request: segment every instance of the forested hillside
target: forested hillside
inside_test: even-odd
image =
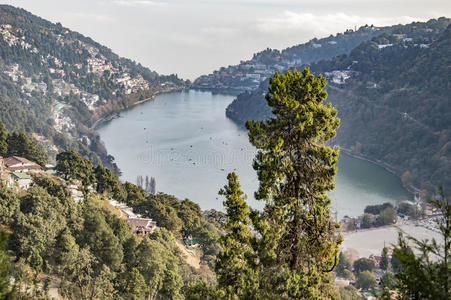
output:
[[[362,43],[347,55],[337,56],[330,60],[316,63],[311,65],[312,72],[325,74],[329,82],[328,89],[329,99],[338,109],[342,124],[334,141],[355,154],[378,161],[398,174],[406,185],[412,185],[426,191],[436,192],[438,186],[451,184],[451,154],[450,150],[451,110],[449,106],[451,52],[449,19],[441,18],[423,23],[418,22],[398,27],[390,34],[384,34]],[[268,85],[266,81],[251,93],[242,93],[227,109],[227,116],[242,124],[249,119],[265,119],[272,113],[263,99]]]
[[[29,173],[32,183],[26,186],[3,180],[17,173],[5,168],[4,160],[0,159],[1,182],[0,187],[0,259],[2,263],[0,275],[0,298],[5,299],[5,293],[12,290],[15,297],[6,299],[49,299],[49,292],[70,299],[183,299],[183,288],[192,282],[201,279],[213,284],[214,276],[210,268],[220,248],[218,240],[223,230],[224,213],[214,211],[202,212],[199,206],[187,199],[182,201],[172,196],[160,193],[156,195],[130,182],[121,183],[112,171],[101,166],[94,167],[92,162],[72,150],[57,154],[56,173],[37,170]],[[8,133],[0,121],[0,157],[19,155],[44,165],[48,157],[23,133]],[[138,221],[153,218],[155,226],[150,234],[144,234],[128,220],[123,211],[112,205],[112,199],[126,205],[137,213],[142,213],[143,218],[132,217]],[[199,256],[197,266],[188,264],[181,240],[194,235]],[[78,197],[73,191],[82,191]],[[6,244],[6,232],[9,237]]]
[[[366,25],[356,29],[349,29],[342,33],[338,33],[325,38],[314,38],[305,43],[281,50],[273,49],[267,49],[254,54],[252,59],[240,62],[240,64],[226,67],[222,67],[210,74],[201,76],[193,82],[192,88],[209,90],[218,92],[235,94],[247,91],[251,91],[259,86],[259,84],[271,76],[277,71],[283,71],[288,68],[316,62],[325,59],[329,59],[338,55],[347,54],[362,42],[385,33],[389,33],[396,29],[398,25],[383,27],[377,27],[373,25]]]
[[[2,108],[0,112],[0,119],[9,130],[18,130],[33,134],[36,139],[47,147],[47,152],[53,157],[56,152],[61,149],[73,148],[89,157],[97,164],[101,162],[111,166],[113,160],[106,152],[93,128],[98,121],[111,116],[139,101],[152,97],[161,92],[185,88],[185,82],[178,79],[176,75],[162,76],[128,59],[119,57],[109,49],[78,33],[70,30],[58,23],[54,24],[31,14],[24,10],[1,4],[0,9],[0,101]]]

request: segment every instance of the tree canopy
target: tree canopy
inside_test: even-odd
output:
[[[309,299],[336,298],[332,282],[331,271],[335,268],[341,238],[336,231],[337,225],[330,215],[330,200],[325,193],[334,188],[334,178],[336,174],[339,149],[329,147],[325,143],[334,137],[340,122],[337,116],[337,111],[329,104],[323,104],[328,94],[325,90],[326,80],[322,75],[315,77],[308,68],[300,72],[295,69],[282,75],[277,73],[271,78],[266,100],[274,113],[268,121],[249,121],[245,124],[249,131],[250,142],[258,149],[253,165],[260,183],[255,198],[266,202],[263,212],[255,211],[249,213],[235,174],[228,174],[229,183],[221,192],[228,200],[224,203],[227,209],[226,228],[228,233],[222,240],[223,251],[219,258],[219,264],[216,269],[219,286],[241,297],[243,284],[251,294],[250,299],[268,298]],[[240,269],[241,275],[236,280],[229,279],[225,273],[229,269],[234,272]],[[255,231],[252,239],[246,226],[250,220]]]
[[[94,178],[93,175],[93,167],[91,162],[78,153],[70,150],[59,153],[56,158],[57,160],[56,170],[60,173],[65,175],[66,179],[74,179],[79,180],[86,186],[92,183]]]

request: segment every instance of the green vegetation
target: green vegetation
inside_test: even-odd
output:
[[[356,30],[352,29],[348,29],[344,32],[321,39],[314,38],[305,43],[293,46],[282,50],[272,49],[268,48],[253,55],[252,59],[240,62],[240,64],[226,67],[222,67],[210,74],[201,76],[194,81],[192,87],[196,89],[204,89],[211,90],[215,92],[235,94],[244,92],[244,95],[249,95],[246,91],[257,88],[261,79],[268,78],[277,71],[281,72],[291,68],[314,63],[319,61],[333,58],[335,56],[347,54],[362,42],[377,36],[394,31],[399,25],[384,27],[377,27],[365,25]],[[246,111],[246,114],[258,115],[259,111]],[[240,112],[235,110],[231,115],[239,118]],[[241,119],[243,122],[247,120],[254,120],[254,118]],[[267,83],[263,90],[267,90]]]
[[[177,299],[183,298],[182,286],[197,278],[210,278],[189,267],[175,243],[182,233],[168,230],[159,224],[160,228],[151,236],[139,236],[134,234],[127,223],[114,215],[100,194],[90,194],[84,202],[76,204],[65,186],[51,177],[36,175],[33,178],[35,185],[19,195],[0,185],[0,204],[1,224],[8,227],[12,231],[9,246],[15,258],[13,276],[19,284],[21,297],[37,297],[38,287],[44,287],[39,293],[46,295],[48,286],[44,288],[45,279],[49,275],[55,276],[61,279],[60,288],[61,295],[73,299],[142,299],[146,298]],[[194,232],[205,232],[217,228],[215,224],[207,223],[200,214],[200,227],[195,227]],[[179,215],[191,213],[184,210],[188,205],[180,205]],[[200,238],[202,248],[208,250],[211,245],[204,244]],[[27,272],[29,280],[23,279],[22,271]],[[192,224],[185,227],[191,228]],[[8,290],[5,285],[4,291]]]
[[[113,172],[100,166],[94,168],[91,162],[74,151],[65,151],[57,155],[57,170],[66,183],[55,177],[42,174],[33,174],[34,185],[25,191],[15,192],[0,184],[0,225],[11,233],[8,248],[14,260],[12,269],[9,263],[10,257],[6,250],[6,234],[0,230],[0,293],[3,299],[47,299],[51,283],[58,279],[59,295],[71,299],[182,299],[189,283],[199,279],[214,282],[211,273],[206,266],[196,270],[187,264],[184,256],[176,244],[176,240],[191,234],[199,243],[202,265],[211,264],[219,250],[218,239],[221,233],[221,212],[209,212],[207,221],[198,205],[186,199],[181,201],[171,196],[162,194],[154,195],[129,182],[122,184]],[[136,235],[124,219],[117,216],[118,212],[106,202],[111,197],[126,202],[145,215],[158,220],[158,229],[148,236]],[[77,182],[83,185],[84,201],[76,204],[66,184]],[[30,142],[25,134],[16,134],[24,138],[15,140],[17,149],[27,149]],[[15,287],[9,284],[11,276],[15,281]],[[98,190],[93,194],[92,186]]]
[[[227,210],[225,227],[227,234],[220,239],[221,246],[223,251],[218,254],[216,259],[215,270],[217,277],[218,285],[226,295],[232,299],[253,299],[257,297],[258,293],[258,279],[257,266],[254,260],[255,257],[251,245],[253,239],[253,235],[248,227],[251,223],[249,216],[250,212],[245,200],[246,198],[240,188],[237,175],[234,173],[230,173],[227,178],[229,183],[221,190],[219,194],[224,195],[227,200],[223,203]]]
[[[375,276],[369,271],[362,271],[357,275],[356,286],[358,288],[364,290],[369,290],[373,288],[377,285],[377,282]]]
[[[451,121],[451,111],[447,101],[449,97],[449,71],[446,66],[450,64],[449,46],[451,34],[450,20],[445,17],[422,23],[418,22],[406,25],[398,26],[390,33],[380,35],[355,47],[348,55],[342,55],[312,64],[311,69],[315,74],[335,71],[348,72],[349,78],[340,82],[329,85],[329,101],[337,107],[342,123],[333,142],[355,155],[365,157],[378,162],[401,177],[405,186],[420,188],[423,198],[438,193],[438,185],[451,186],[450,143]],[[271,109],[262,98],[269,83],[265,81],[255,92],[242,94],[227,108],[227,116],[242,124],[247,120],[260,120],[270,118],[272,114]],[[328,79],[333,82],[333,74],[330,74]],[[380,49],[378,45],[391,45]],[[409,37],[413,40],[403,40]]]
[[[368,228],[389,225],[396,223],[397,217],[397,211],[391,203],[387,202],[379,205],[369,205],[365,207],[361,227],[364,228]]]
[[[365,299],[355,287],[351,285],[347,285],[349,286],[340,286],[338,290],[339,292],[339,300],[361,300]]]
[[[389,252],[384,248],[381,263],[381,268],[387,270],[381,280],[381,290],[377,295],[379,299],[393,299],[396,292],[396,299],[450,299],[451,279],[450,247],[451,245],[451,207],[450,200],[445,197],[443,188],[440,188],[440,198],[429,201],[442,215],[436,219],[437,227],[441,234],[441,240],[432,239],[418,240],[410,236],[406,236],[400,231],[397,245],[393,245],[393,249]],[[390,262],[384,258],[390,253],[392,257]]]
[[[218,281],[217,297],[232,299],[313,299],[336,298],[336,292],[332,285],[331,271],[335,268],[341,238],[335,230],[338,226],[331,218],[329,208],[330,200],[325,193],[334,188],[334,179],[339,150],[326,146],[325,142],[334,137],[340,121],[336,118],[337,112],[331,105],[322,104],[327,96],[324,77],[312,75],[308,68],[299,73],[296,69],[280,76],[277,72],[271,80],[266,100],[273,110],[275,116],[267,121],[247,122],[250,141],[259,150],[254,161],[254,168],[257,172],[260,185],[254,197],[267,203],[262,211],[249,211],[235,173],[228,174],[228,184],[219,192],[227,198],[224,204],[227,210],[225,227],[226,235],[221,239],[222,251],[218,256],[215,270]],[[211,289],[198,283],[193,290],[195,300],[202,294],[211,294]]]
[[[351,263],[347,256],[342,252],[340,252],[339,255],[338,259],[338,263],[335,269],[337,275],[341,277],[346,278],[347,276],[346,271],[350,271],[351,269]]]
[[[353,266],[354,268],[354,272],[357,274],[364,271],[368,271],[372,272],[375,267],[375,263],[373,260],[366,258],[361,258],[355,261]]]
[[[145,199],[140,196],[146,192],[141,188],[129,188],[134,185],[125,182],[126,190],[131,190],[133,202],[129,202],[136,212],[146,217],[150,217],[156,221],[158,225],[164,227],[178,237],[188,238],[190,235],[199,242],[202,252],[201,261],[212,268],[214,260],[220,249],[218,240],[222,232],[222,225],[215,220],[211,220],[207,221],[198,204],[186,199],[182,201],[173,196],[160,193],[155,195],[149,194]]]
[[[93,173],[92,171],[93,167],[91,162],[79,154],[73,151],[66,151],[58,154],[56,158],[57,160],[56,171],[65,176],[66,180],[73,179],[81,181],[84,186],[89,186],[93,181]]]
[[[0,122],[0,156],[4,157],[13,156],[17,156],[24,157],[30,160],[35,162],[44,167],[48,159],[46,154],[42,150],[37,142],[32,138],[23,133],[14,132],[9,134],[1,121]]]
[[[10,258],[7,252],[7,247],[6,249],[7,241],[8,237],[6,231],[0,231],[0,298],[5,300],[12,299],[14,295],[15,291],[10,282]]]

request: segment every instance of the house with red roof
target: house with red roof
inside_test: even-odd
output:
[[[4,159],[4,163],[7,169],[12,172],[37,172],[42,170],[41,166],[34,162],[22,157],[16,156],[12,156]]]

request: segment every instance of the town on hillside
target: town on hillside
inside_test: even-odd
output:
[[[15,100],[24,110],[28,107],[42,114],[44,108],[47,119],[42,120],[53,127],[58,133],[66,135],[74,141],[90,146],[95,133],[87,133],[85,126],[92,129],[105,118],[110,118],[122,109],[152,98],[161,93],[185,88],[185,82],[175,75],[163,76],[129,60],[121,58],[106,48],[79,34],[53,24],[29,29],[26,24],[20,25],[16,23],[9,24],[0,22],[0,43],[1,55],[4,61],[0,69],[2,82],[16,86],[17,95]],[[51,149],[55,153],[63,149],[49,138],[49,134],[34,133],[41,144]],[[39,101],[45,102],[45,107],[35,104]]]

